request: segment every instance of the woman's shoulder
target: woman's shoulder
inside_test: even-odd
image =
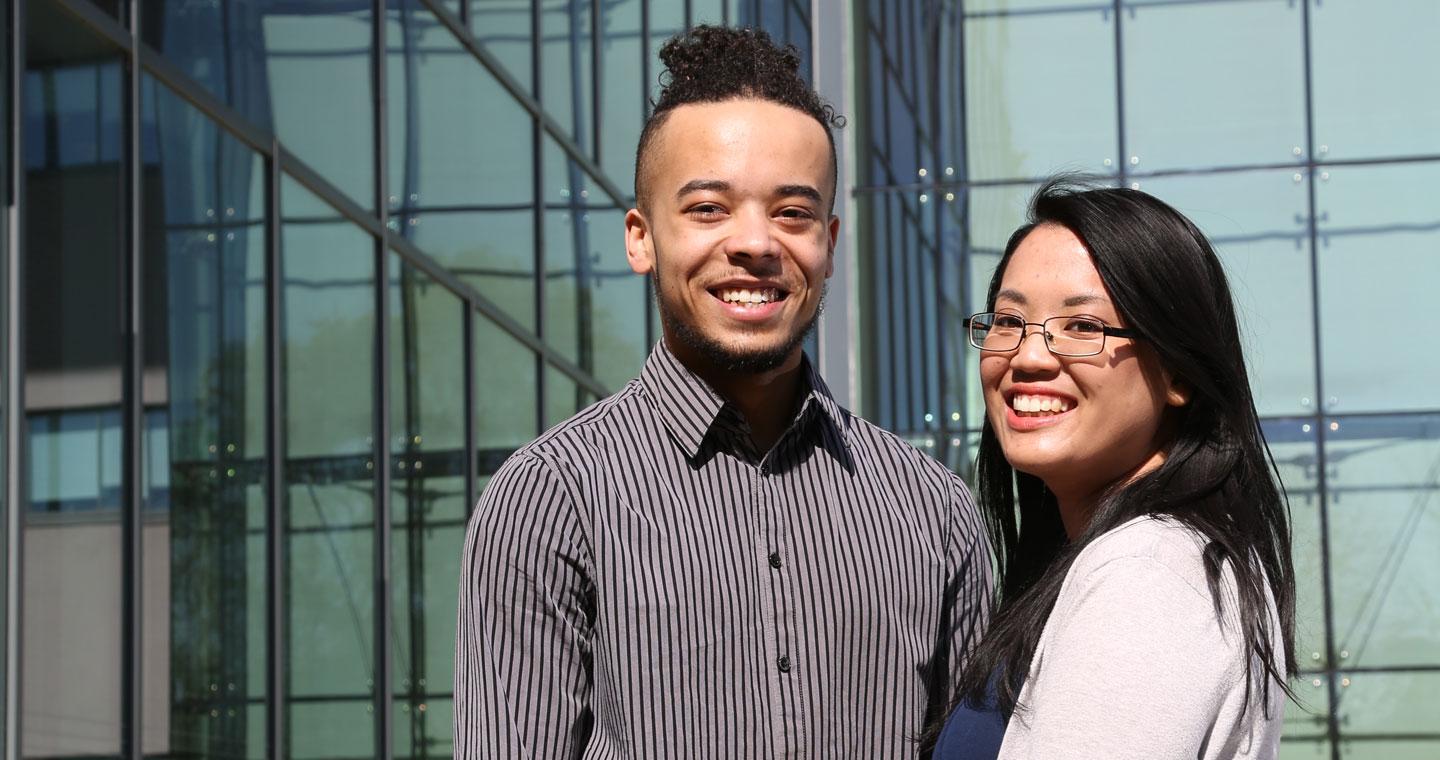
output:
[[[1091,541],[1078,555],[1070,568],[1069,577],[1075,579],[1091,576],[1116,564],[1147,566],[1165,570],[1200,589],[1207,589],[1204,555],[1207,538],[1195,529],[1174,518],[1163,516],[1141,516],[1115,527]]]

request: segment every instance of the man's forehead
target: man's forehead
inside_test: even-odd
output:
[[[656,187],[658,191],[668,194],[699,178],[723,178],[737,185],[754,179],[766,186],[805,183],[826,186],[830,172],[831,150],[825,129],[812,116],[788,106],[760,99],[736,99],[719,102],[688,104],[673,109],[655,138],[656,176],[668,187]]]

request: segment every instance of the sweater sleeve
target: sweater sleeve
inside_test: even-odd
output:
[[[1195,758],[1230,728],[1216,725],[1229,690],[1244,687],[1243,659],[1234,630],[1227,641],[1203,578],[1176,571],[1170,564],[1150,556],[1120,556],[1093,564],[1063,589],[1047,626],[1020,697],[1020,705],[1009,724],[1000,757],[1005,760],[1024,758],[1122,759]]]

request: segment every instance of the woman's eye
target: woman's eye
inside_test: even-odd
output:
[[[1011,315],[997,314],[994,319],[993,324],[994,328],[1006,330],[1016,330],[1023,329],[1024,324],[1023,319]]]
[[[1100,334],[1103,330],[1103,325],[1095,321],[1082,319],[1073,319],[1068,321],[1065,328],[1067,332],[1074,334]]]

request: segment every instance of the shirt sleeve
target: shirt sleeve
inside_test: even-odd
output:
[[[1197,757],[1218,727],[1215,720],[1228,690],[1244,684],[1241,653],[1223,634],[1207,585],[1198,586],[1163,562],[1150,557],[1128,556],[1108,560],[1081,576],[1062,592],[1042,640],[1043,654],[1033,663],[999,756],[1002,760],[1057,757],[1112,760]]]
[[[464,760],[499,758],[557,758],[581,756],[590,733],[591,653],[594,618],[592,560],[571,494],[550,466],[532,455],[513,455],[491,479],[469,523],[462,561],[456,647],[454,721],[455,757]]]
[[[948,552],[947,596],[954,599],[953,632],[954,670],[952,683],[956,682],[970,651],[978,644],[988,625],[993,591],[992,553],[982,519],[964,482],[955,476],[952,483],[951,510],[950,517],[952,538]]]

